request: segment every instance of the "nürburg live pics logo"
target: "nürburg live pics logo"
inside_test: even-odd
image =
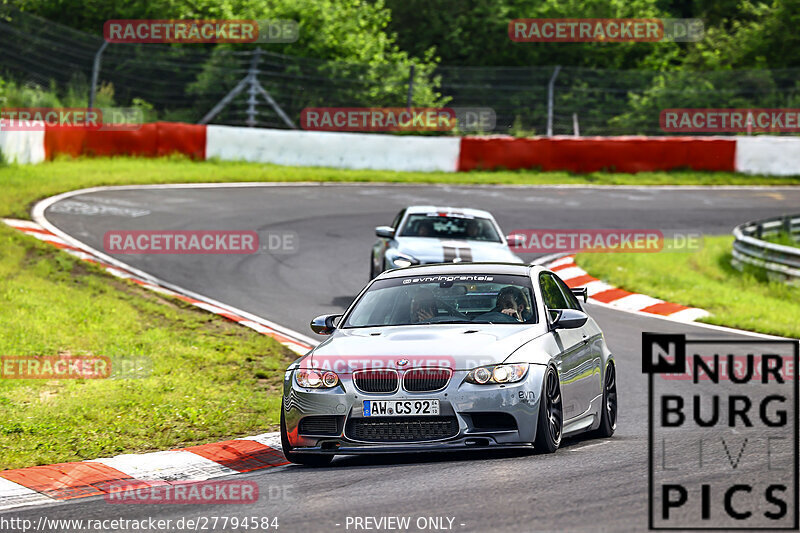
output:
[[[690,340],[679,334],[642,333],[642,367],[648,378],[649,529],[661,530],[796,530],[798,526],[798,341],[777,339],[732,340],[728,339]]]

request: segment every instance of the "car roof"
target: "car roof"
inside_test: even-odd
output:
[[[411,276],[435,275],[471,274],[528,275],[540,271],[548,270],[538,265],[511,263],[486,262],[482,263],[451,263],[420,265],[389,270],[379,275],[378,279],[387,279]]]
[[[409,214],[432,213],[462,214],[468,216],[486,218],[495,218],[488,211],[476,209],[428,205],[417,205],[413,206],[409,206],[405,209]]]

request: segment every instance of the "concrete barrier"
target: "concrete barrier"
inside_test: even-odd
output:
[[[0,151],[7,162],[13,163],[24,164],[38,163],[45,160],[44,138],[45,131],[6,131],[0,130]]]
[[[748,174],[760,174],[780,176],[800,175],[800,137],[755,136],[749,137],[736,137],[736,148],[735,165],[736,171]]]
[[[211,158],[216,157],[222,160],[238,160],[294,166],[302,166],[405,171],[433,171],[456,172],[461,140],[456,137],[432,137],[401,135],[276,130],[210,125],[207,129],[206,157]]]

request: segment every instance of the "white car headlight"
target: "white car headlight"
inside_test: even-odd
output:
[[[339,381],[338,375],[331,371],[319,371],[312,369],[297,369],[295,373],[295,378],[298,385],[302,387],[311,388],[332,388],[338,385]]]
[[[410,266],[411,266],[412,262],[408,259],[401,257],[397,257],[399,258],[394,259],[393,263],[396,267],[403,268]]]
[[[419,264],[419,261],[415,258],[409,255],[404,254],[394,252],[396,253],[389,253],[388,257],[392,265],[397,268],[405,268],[412,265]]]
[[[467,382],[480,385],[487,384],[496,384],[513,383],[521,381],[526,375],[528,368],[528,363],[515,363],[513,364],[505,364],[485,366],[476,368],[470,371],[466,378]]]

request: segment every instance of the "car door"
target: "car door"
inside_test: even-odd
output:
[[[581,380],[581,387],[578,392],[582,397],[581,402],[588,409],[591,405],[592,400],[602,393],[601,367],[602,363],[602,332],[590,316],[586,323],[573,331],[580,331],[584,344],[585,355],[582,359],[579,374],[584,376]],[[554,277],[565,296],[569,308],[583,311],[581,304],[563,280],[554,274]]]
[[[560,377],[565,421],[580,416],[590,408],[592,386],[591,381],[593,377],[591,369],[593,359],[584,334],[583,328],[550,330],[561,352],[557,358]],[[546,312],[547,327],[551,327],[556,315],[556,310],[577,308],[579,311],[581,307],[573,295],[572,302],[561,288],[560,280],[553,273],[544,272],[539,275],[539,281]]]

